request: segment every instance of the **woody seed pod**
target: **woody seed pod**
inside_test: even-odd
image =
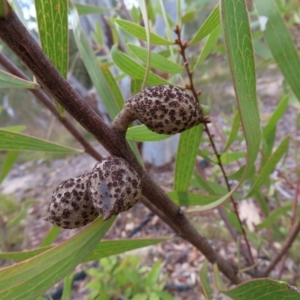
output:
[[[175,134],[186,130],[200,123],[205,123],[210,122],[203,114],[199,106],[192,97],[183,90],[177,87],[169,85],[161,85],[159,86],[151,87],[144,90],[133,96],[127,101],[122,110],[117,116],[112,125],[113,129],[118,132],[125,133],[130,123],[137,119],[151,130],[160,134]]]
[[[97,211],[102,215],[104,220],[109,219],[112,215],[116,215],[123,211],[126,211],[132,207],[139,199],[141,195],[141,182],[137,173],[124,159],[117,157],[111,156],[104,159],[100,162],[96,164],[92,172],[92,176],[90,180],[89,196],[92,200]]]
[[[109,219],[112,215],[116,215],[131,208],[139,199],[141,195],[141,182],[137,173],[124,159],[118,157],[110,156],[97,163],[91,172],[80,176],[63,181],[54,191],[48,209],[48,214],[47,219],[52,223],[63,228],[69,229],[84,226],[96,219],[99,215],[103,215],[104,220]]]
[[[99,214],[95,208],[91,199],[88,193],[88,189],[90,184],[89,181],[92,175],[91,173],[87,173],[80,176],[73,178],[68,179],[59,184],[59,186],[54,190],[51,201],[48,208],[48,216],[47,218],[51,223],[63,228],[69,229],[84,226],[93,221]]]

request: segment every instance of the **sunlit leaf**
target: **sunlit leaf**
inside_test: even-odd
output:
[[[126,54],[117,50],[117,46],[116,45],[112,48],[111,52],[112,58],[116,65],[124,72],[131,77],[136,79],[143,80],[145,74],[146,68],[140,64],[135,61]],[[170,83],[157,75],[151,72],[149,72],[147,83],[151,85],[171,84]]]
[[[16,76],[10,74],[2,70],[0,70],[0,89],[4,89],[2,88],[8,89],[12,88],[13,89],[39,89],[40,87],[38,83],[32,82],[25,80],[22,79]]]
[[[222,291],[222,293],[230,297],[234,300],[255,300],[259,299],[268,300],[283,300],[281,299],[298,300],[300,297],[300,291],[295,287],[286,284],[286,283],[269,279],[255,279],[241,284],[234,288],[228,291]]]
[[[187,206],[204,205],[212,203],[220,198],[218,197],[220,196],[212,195],[208,195],[196,194],[185,192],[181,192],[174,191],[166,193],[168,194],[168,195],[174,202],[175,203],[180,206]]]
[[[190,181],[193,171],[200,142],[202,135],[203,129],[203,125],[198,125],[182,133],[181,132],[176,158],[175,172],[174,185],[174,190],[179,191],[186,191]]]
[[[299,83],[300,73],[300,62],[299,55],[296,48],[288,28],[287,28],[276,3],[274,0],[253,0],[258,13],[259,17],[263,16],[267,18],[266,28],[263,32],[266,41],[275,60],[284,76],[286,80],[289,84],[292,90],[300,102],[300,87]]]
[[[217,27],[220,23],[220,18],[219,5],[216,5],[212,12],[211,13],[199,29],[195,34],[191,41],[190,40],[189,44],[192,45],[196,43],[212,32],[213,30],[217,28]]]
[[[130,33],[136,37],[142,40],[147,41],[146,31],[144,27],[141,26],[126,20],[120,19],[116,19],[115,22],[124,30]],[[174,43],[155,34],[151,32],[150,35],[150,40],[151,44],[160,45],[169,45],[174,44]]]
[[[126,133],[126,138],[130,140],[139,141],[145,141],[143,142],[152,141],[157,141],[166,139],[170,137],[170,135],[158,134],[150,130],[144,125],[137,125],[139,126],[135,126],[128,129]]]
[[[59,71],[65,79],[67,75],[68,63],[68,53],[69,48],[68,41],[69,41],[68,36],[69,31],[68,26],[68,5],[69,1],[65,0],[35,0],[36,15],[39,31],[40,40],[43,51],[49,58]],[[62,115],[64,110],[59,103],[55,102],[57,107]]]
[[[182,66],[172,61],[167,59],[161,55],[153,52],[151,54],[151,58],[150,65],[151,67],[162,71],[168,74],[175,74],[183,72],[185,70],[184,66]],[[128,47],[133,53],[135,55],[145,63],[147,61],[148,53],[147,49],[131,44],[128,44]]]
[[[73,2],[76,8],[79,15],[97,14],[102,14],[108,12],[109,12],[115,8],[110,7],[110,8],[105,7],[97,6],[86,4],[84,4]]]
[[[278,147],[274,152],[268,159],[264,165],[251,189],[248,194],[247,198],[252,195],[253,195],[254,192],[260,188],[262,184],[266,181],[270,174],[275,168],[277,164],[284,154],[288,151],[288,147],[290,138],[290,136],[288,136],[283,139]]]
[[[5,268],[0,271],[0,298],[4,300],[15,299],[15,300],[34,299],[47,290],[64,277],[80,263],[94,248],[111,226],[115,219],[114,217],[105,222],[100,218],[73,237],[59,245],[50,249],[43,253],[32,258]]]
[[[75,152],[83,154],[84,150],[72,148],[53,143],[48,141],[36,138],[23,134],[2,129],[0,129],[0,150],[23,151],[35,151],[50,152],[73,153]]]

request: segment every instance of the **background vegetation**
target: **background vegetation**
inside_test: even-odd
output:
[[[212,114],[212,125],[200,125],[181,134],[175,161],[173,190],[167,193],[173,204],[164,198],[160,200],[173,209],[175,204],[188,208],[184,213],[196,215],[205,211],[217,210],[216,229],[211,236],[197,216],[193,225],[198,231],[198,235],[177,227],[172,218],[154,201],[152,207],[173,229],[205,255],[208,260],[198,269],[201,286],[199,293],[206,299],[212,299],[217,291],[234,299],[281,299],[285,296],[291,299],[299,299],[298,283],[300,218],[298,206],[300,181],[299,174],[299,129],[300,71],[298,31],[300,20],[298,0],[211,1],[176,1],[176,10],[168,10],[168,5],[162,1],[139,1],[139,6],[126,6],[122,1],[103,7],[57,0],[47,1],[35,0],[38,35],[33,31],[32,36],[39,41],[44,52],[64,77],[80,78],[82,98],[93,86],[95,98],[89,96],[87,101],[108,124],[115,117],[128,97],[149,85],[172,84],[186,88],[197,100],[201,89],[200,103],[205,111]],[[57,246],[52,244],[59,230],[53,227],[39,248],[22,252],[22,238],[8,240],[5,235],[22,236],[22,222],[33,202],[27,200],[21,208],[18,202],[1,195],[2,250],[0,256],[9,266],[0,270],[0,299],[42,299],[53,285],[64,279],[63,299],[70,298],[72,277],[71,272],[79,263],[100,260],[102,268],[87,270],[92,279],[89,284],[90,299],[111,299],[114,290],[127,299],[173,299],[171,295],[164,291],[165,278],[159,276],[163,265],[159,261],[146,271],[133,258],[103,258],[164,241],[168,238],[159,239],[100,241],[114,222],[115,217],[105,222],[100,218],[77,234]],[[85,152],[99,160],[99,155],[91,145],[93,138],[74,121],[87,128],[88,120],[84,115],[81,120],[57,93],[57,82],[51,86],[47,77],[41,79],[34,66],[38,66],[38,56],[32,60],[32,66],[17,50],[5,31],[11,14],[7,2],[0,1],[0,36],[3,41],[0,62],[6,71],[0,71],[0,83],[2,100],[0,139],[0,147],[2,151],[0,182],[6,177],[16,161],[23,162],[32,158],[32,150],[49,159],[54,157]],[[152,133],[142,125],[129,128],[126,137],[137,158],[141,161],[135,142],[147,142],[170,138]],[[273,109],[266,114],[263,110],[264,102],[263,91],[257,96],[256,84],[262,79],[276,81],[278,75],[281,79],[273,97]],[[217,245],[216,232],[222,228],[223,243],[233,242],[235,258],[233,263],[213,250],[205,251],[207,245],[201,237],[212,238],[212,246]],[[259,213],[259,222],[245,224],[240,207],[251,202]],[[93,30],[84,33],[79,15],[95,15]],[[126,153],[114,148],[103,138],[103,144],[110,153],[127,158]],[[13,56],[14,51],[37,78],[38,85],[30,72],[25,70],[20,61]],[[12,5],[21,18],[24,13],[13,0]],[[103,132],[111,133],[109,127],[99,124]],[[20,68],[30,77],[25,81]],[[102,278],[113,277],[107,285]],[[88,21],[83,21],[83,28],[88,29]],[[39,83],[48,93],[53,101],[40,88]],[[152,200],[150,195],[144,191],[143,196]],[[34,92],[34,98],[24,88]],[[210,165],[204,176],[201,172]],[[54,123],[54,116],[61,122]],[[195,165],[201,168],[196,172]]]

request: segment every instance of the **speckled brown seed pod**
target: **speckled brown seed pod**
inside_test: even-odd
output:
[[[103,216],[104,220],[109,219],[112,215],[116,215],[131,208],[139,199],[141,195],[141,182],[137,173],[124,159],[115,156],[111,156],[104,159],[100,162],[96,164],[92,172],[92,176],[90,180],[89,195],[97,211]]]
[[[81,227],[86,225],[91,222],[98,217],[99,213],[95,208],[91,199],[88,192],[90,183],[88,182],[92,176],[90,172],[77,177],[68,179],[59,184],[59,186],[54,190],[51,201],[48,208],[48,215],[47,219],[52,223],[60,227],[68,229]]]
[[[168,85],[159,85],[161,86],[150,87],[131,97],[126,103],[123,109],[117,116],[112,125],[113,129],[118,132],[125,133],[130,123],[137,119],[151,130],[160,134],[174,134],[179,133],[201,123],[205,123],[209,122],[207,118],[202,113],[199,106],[190,95],[185,92],[184,90],[174,86]]]

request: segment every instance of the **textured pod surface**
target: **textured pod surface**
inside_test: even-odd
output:
[[[169,85],[159,85],[161,86],[150,87],[131,97],[126,103],[123,109],[125,111],[120,116],[124,119],[132,121],[137,119],[144,124],[151,130],[160,134],[174,134],[179,133],[201,123],[206,123],[207,119],[203,115],[198,104],[186,91],[177,87]],[[124,115],[130,116],[125,118]],[[116,119],[117,122],[120,121]]]
[[[99,214],[95,208],[91,199],[88,193],[88,189],[90,184],[89,181],[91,177],[91,173],[87,173],[77,177],[68,179],[64,181],[54,190],[51,201],[48,208],[48,220],[52,223],[60,227],[68,229],[81,227],[86,225],[94,220]]]
[[[123,159],[115,156],[111,156],[104,159],[100,162],[96,164],[92,172],[91,171],[92,176],[90,180],[89,195],[92,200],[95,207],[100,214],[103,215],[104,220],[109,219],[112,215],[116,215],[131,208],[139,199],[141,195],[141,183],[137,172]]]

